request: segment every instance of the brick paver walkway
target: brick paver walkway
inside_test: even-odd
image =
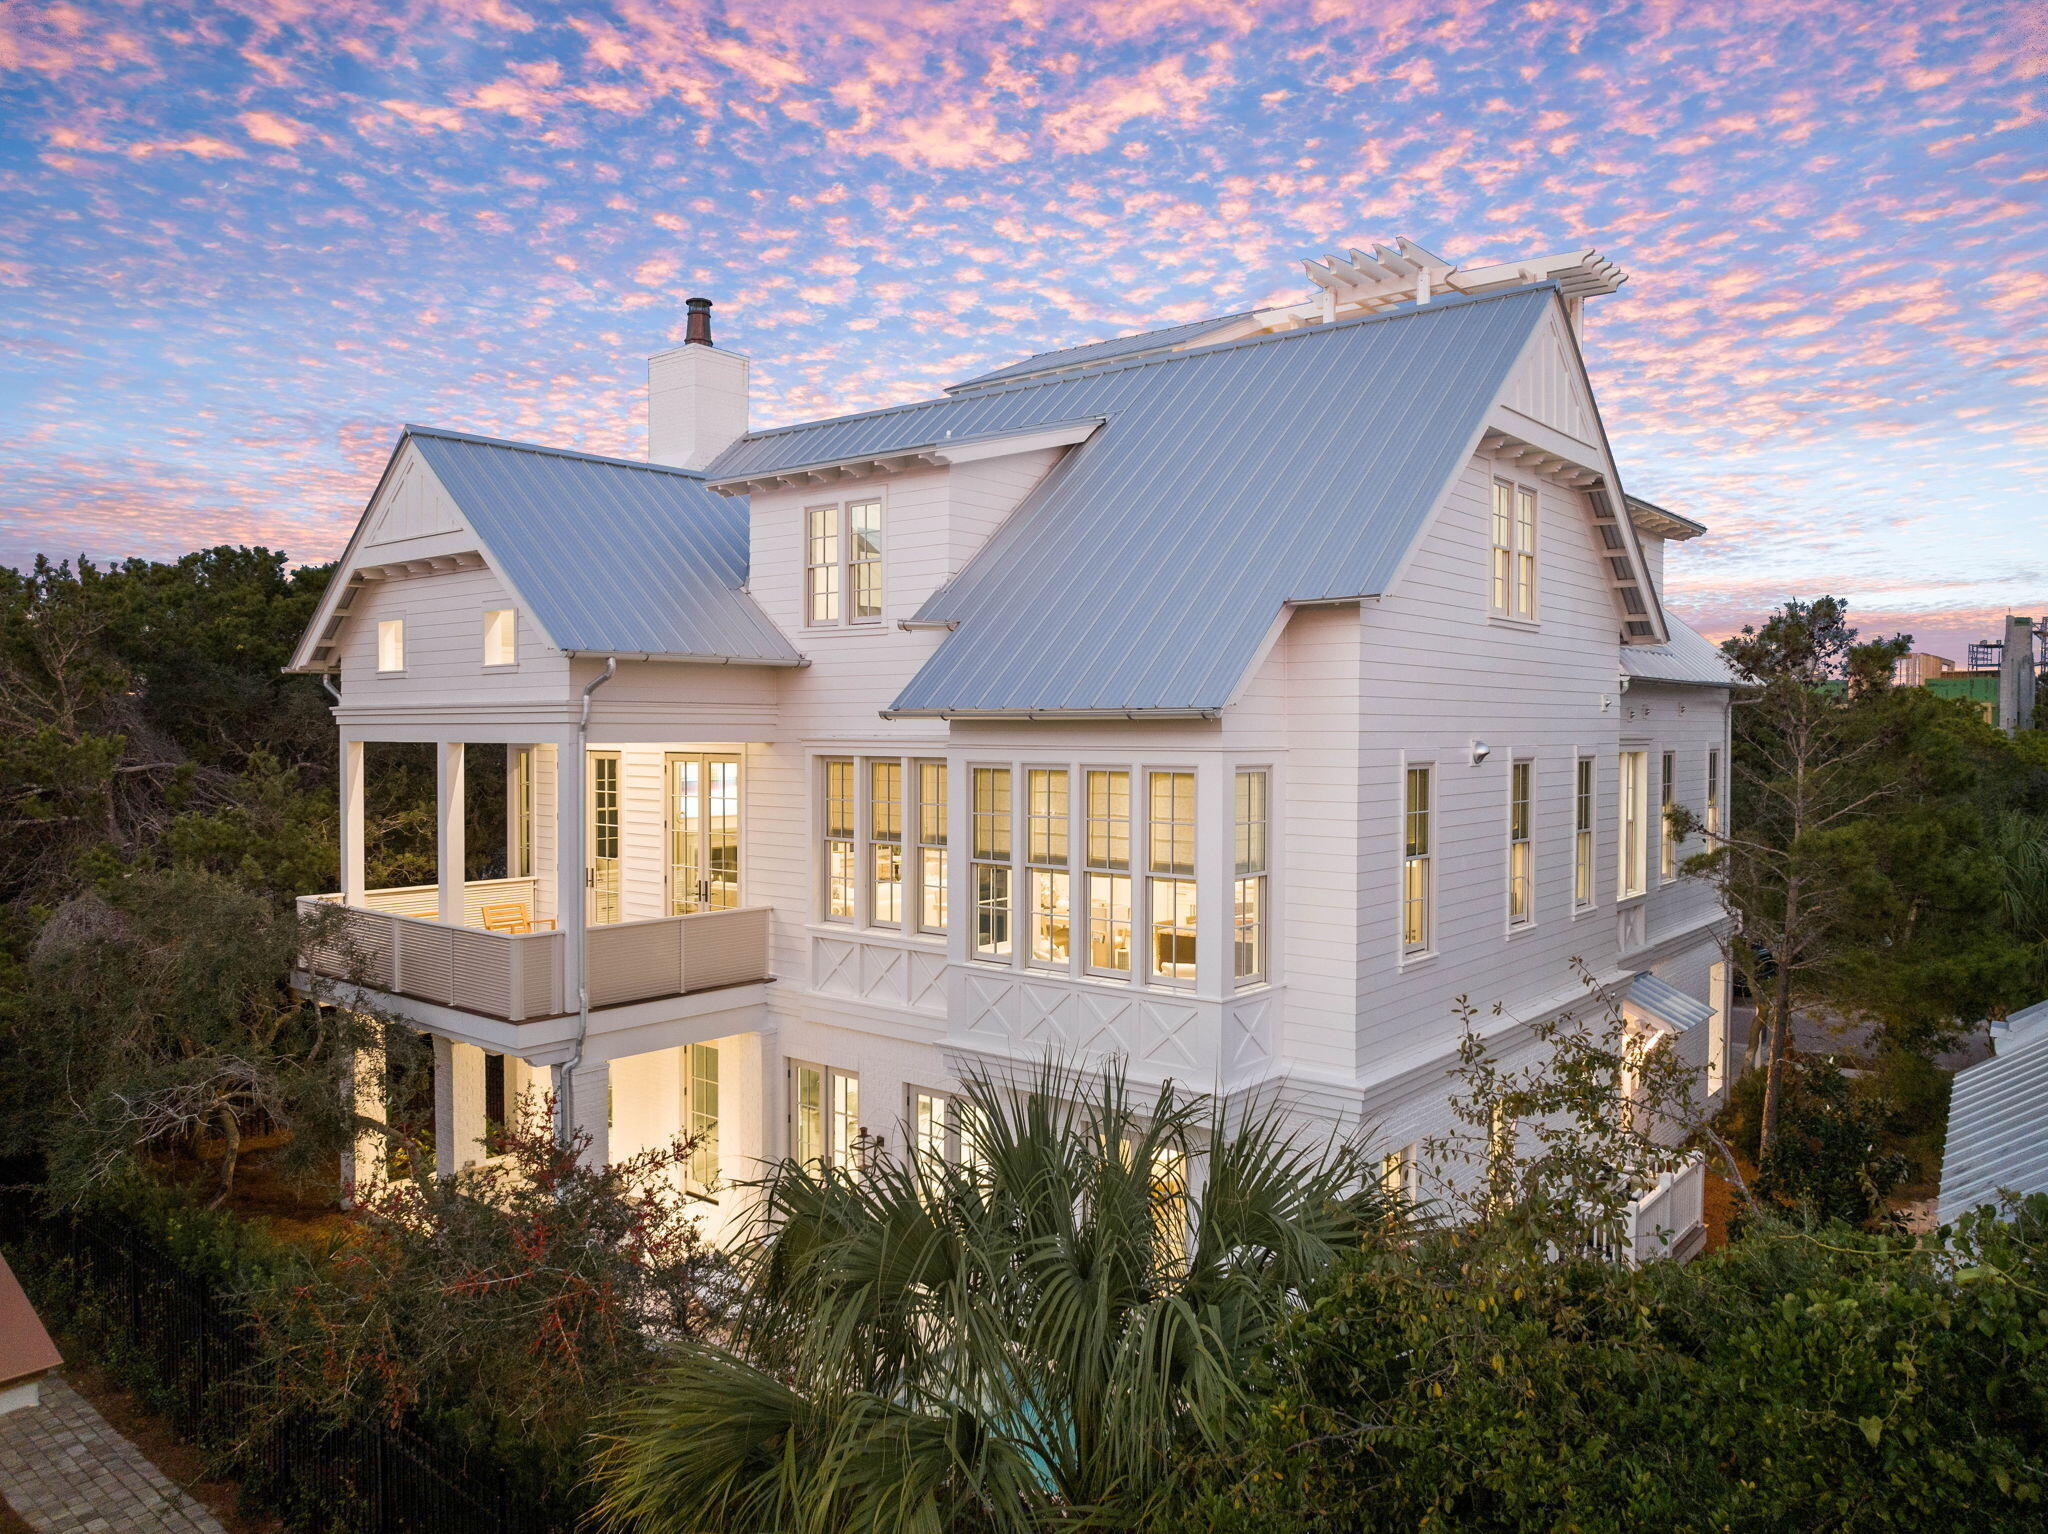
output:
[[[217,1519],[179,1488],[58,1375],[43,1380],[40,1405],[0,1417],[0,1493],[37,1534],[225,1534]]]

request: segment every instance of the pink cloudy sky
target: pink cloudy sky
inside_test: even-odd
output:
[[[1629,488],[1713,526],[1673,561],[1673,604],[1715,633],[1792,595],[1845,594],[1866,626],[1908,628],[1948,654],[2009,610],[2048,612],[2048,256],[2047,13],[2037,4],[1536,0],[1524,4],[1233,0],[858,0],[544,6],[511,0],[242,0],[174,7],[139,0],[0,0],[0,563],[50,554],[164,555],[220,540],[259,541],[311,560],[337,552],[404,420],[638,455],[643,357],[678,337],[684,295],[718,298],[722,339],[756,358],[757,420],[771,424],[902,400],[1033,350],[1302,295],[1298,257],[1403,234],[1462,264],[1594,245],[1633,275],[1591,314],[1588,356]]]

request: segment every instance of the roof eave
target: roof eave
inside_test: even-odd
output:
[[[1017,720],[1084,720],[1215,719],[1221,716],[1221,708],[1080,708],[1072,709],[964,708],[935,707],[931,708],[892,708],[879,711],[881,717],[889,719],[910,718]]]
[[[800,668],[810,665],[809,659],[799,654],[783,657],[636,651],[602,648],[568,648],[561,652],[568,658],[575,659],[631,661],[780,668]]]

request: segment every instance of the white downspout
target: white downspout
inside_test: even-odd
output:
[[[557,1142],[565,1148],[570,1142],[575,1122],[574,1110],[575,1072],[583,1059],[589,1020],[589,991],[587,977],[588,906],[583,915],[572,927],[576,949],[578,1023],[572,1052],[562,1069],[562,1084],[557,1107]],[[604,671],[582,690],[576,745],[577,760],[587,774],[587,746],[592,695],[600,687],[612,679],[617,670],[617,656],[608,656]],[[589,850],[586,846],[584,856],[588,867]]]

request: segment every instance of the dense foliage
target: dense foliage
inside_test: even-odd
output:
[[[1284,1336],[1250,1446],[1209,1460],[1194,1479],[1198,1501],[1157,1522],[1159,1530],[1201,1527],[1251,1534],[1557,1530],[2034,1530],[2048,1511],[2048,1199],[2015,1225],[1984,1220],[1922,1243],[1774,1225],[1690,1264],[1655,1262],[1636,1270],[1587,1260],[1555,1261],[1510,1226],[1435,1235],[1406,1250],[1364,1250],[1339,1265]]]
[[[1291,1139],[1257,1108],[1226,1125],[1213,1102],[1170,1090],[1134,1098],[1116,1072],[1094,1082],[1046,1067],[1022,1083],[970,1080],[967,1155],[872,1156],[862,1175],[785,1163],[767,1183],[762,1238],[747,1260],[745,1303],[722,1339],[683,1346],[662,1379],[621,1418],[599,1470],[611,1526],[645,1532],[1030,1530],[1090,1526],[1124,1517],[1160,1492],[1179,1454],[1228,1443],[1245,1419],[1244,1375],[1298,1295],[1340,1251],[1385,1238],[1396,1211],[1353,1146]]]

